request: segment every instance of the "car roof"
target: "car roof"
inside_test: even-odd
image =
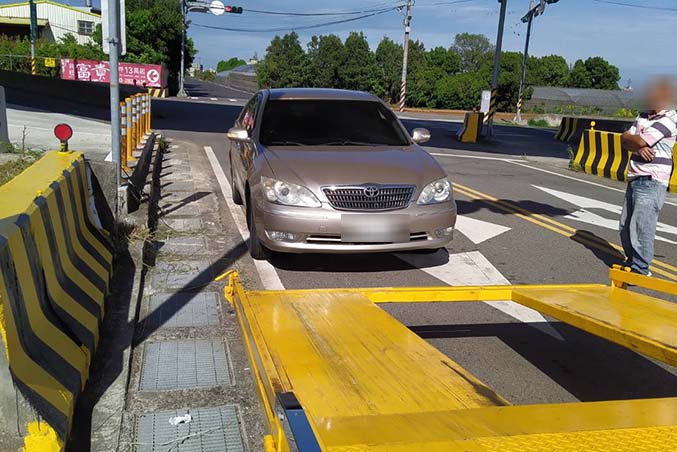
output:
[[[342,100],[365,101],[376,101],[378,98],[372,94],[361,91],[321,88],[277,88],[275,89],[269,89],[269,99],[276,100],[310,99],[317,100]]]

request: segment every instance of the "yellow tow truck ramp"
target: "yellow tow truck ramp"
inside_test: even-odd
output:
[[[677,365],[677,304],[628,290],[630,284],[677,296],[677,284],[611,269],[611,285],[577,285],[351,289],[265,291],[245,291],[236,273],[230,273],[225,295],[237,313],[271,432],[264,438],[265,452],[294,452],[394,452],[407,451],[448,452],[677,452],[677,398],[668,398],[519,406],[511,406],[505,399],[377,306],[379,303],[515,301],[575,327],[671,365]]]

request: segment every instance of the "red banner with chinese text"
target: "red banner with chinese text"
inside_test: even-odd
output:
[[[128,63],[119,63],[119,83],[121,84],[152,88],[162,88],[166,87],[167,76],[161,65],[155,65]],[[107,83],[110,83],[110,67],[109,62],[105,61],[61,59],[61,78],[67,80],[74,80]]]

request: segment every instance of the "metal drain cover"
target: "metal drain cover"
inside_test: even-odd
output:
[[[161,411],[152,413],[147,413],[137,417],[135,433],[135,452],[164,452],[168,451],[177,452],[244,452],[244,443],[241,431],[237,407],[230,405],[213,408],[203,408]],[[173,425],[169,422],[171,418],[181,417],[190,414],[190,422]]]
[[[219,325],[218,303],[216,293],[194,293],[180,292],[178,293],[163,293],[152,295],[150,299],[150,312],[144,321],[153,331],[159,328],[214,326]]]
[[[144,349],[140,383],[140,390],[152,391],[157,390],[186,389],[211,387],[231,384],[228,352],[223,340],[199,339],[182,340],[145,343]]]

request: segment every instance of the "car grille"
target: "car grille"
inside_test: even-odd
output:
[[[363,185],[365,186],[347,187],[324,187],[323,191],[331,206],[340,210],[372,211],[401,209],[407,207],[415,191],[415,186],[407,185]]]

